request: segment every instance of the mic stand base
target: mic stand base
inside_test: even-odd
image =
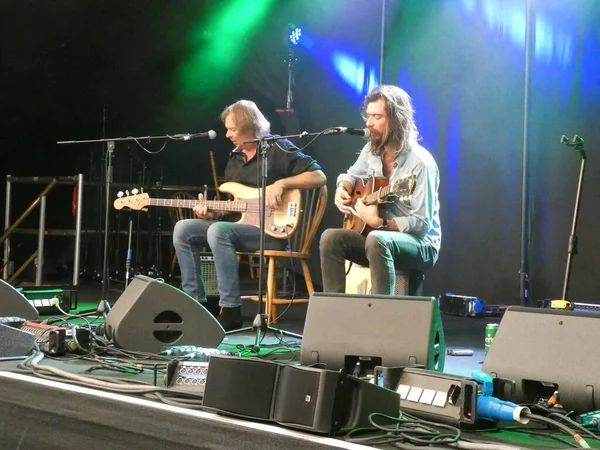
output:
[[[228,336],[239,333],[250,331],[256,332],[255,341],[252,349],[258,353],[260,350],[260,345],[264,335],[271,331],[275,335],[291,337],[302,340],[302,335],[283,330],[273,327],[267,325],[266,315],[260,313],[255,316],[252,326],[226,332],[227,337]]]

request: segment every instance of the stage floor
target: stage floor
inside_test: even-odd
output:
[[[137,395],[115,393],[6,371],[15,371],[18,361],[0,361],[0,437],[3,449],[72,448],[124,448],[164,449],[168,447],[185,449],[192,448],[219,449],[247,448],[252,449],[393,448],[390,444],[371,447],[360,445],[264,423],[233,418],[214,413],[169,405]],[[444,373],[469,376],[474,369],[480,369],[484,358],[484,336],[486,323],[497,323],[500,319],[471,318],[442,315],[447,350],[473,350],[473,356],[446,356]],[[555,449],[566,448],[565,444],[546,438],[508,431],[483,433],[467,433],[468,438],[505,443],[531,449]],[[303,331],[306,305],[293,305],[279,320],[277,328],[299,334]],[[79,289],[79,311],[95,309],[100,299],[100,284],[84,284]],[[45,358],[42,363],[75,374],[84,374],[91,364],[87,361]],[[227,349],[247,347],[255,343],[255,332],[251,331],[227,335],[220,348]],[[244,326],[251,326],[257,310],[257,303],[247,301],[243,305]],[[262,342],[261,355],[280,345],[279,336],[268,332]],[[293,363],[299,361],[299,352],[292,350],[275,357]],[[125,376],[152,383],[154,377],[151,370],[141,374]],[[95,370],[93,375],[123,377],[122,373],[100,370]],[[110,301],[113,302],[121,295],[118,286],[110,292]],[[285,337],[287,344],[300,343],[297,339]],[[600,448],[594,441],[587,440],[595,448]],[[161,375],[158,385],[164,385]]]

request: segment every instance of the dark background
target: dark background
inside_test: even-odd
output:
[[[4,174],[31,176],[65,176],[83,172],[88,180],[102,181],[104,151],[102,144],[55,145],[60,140],[171,134],[215,130],[219,136],[213,141],[170,142],[160,154],[150,155],[133,142],[117,144],[114,162],[115,182],[150,188],[157,183],[212,186],[208,152],[214,150],[218,171],[222,173],[230,147],[218,118],[223,107],[241,98],[253,99],[272,123],[273,132],[318,131],[330,126],[362,126],[358,107],[369,88],[380,82],[382,0],[284,0],[268,2],[268,10],[251,33],[242,31],[248,14],[232,15],[229,25],[216,27],[220,13],[237,0],[3,1],[0,5],[0,149]],[[525,139],[530,162],[529,255],[532,299],[560,298],[581,157],[572,149],[558,144],[561,134],[584,136],[589,157],[578,225],[579,253],[574,259],[569,300],[595,303],[600,272],[598,224],[600,192],[598,160],[600,87],[598,20],[600,7],[594,0],[520,0],[389,0],[385,2],[383,44],[383,82],[400,85],[413,96],[423,145],[435,156],[441,171],[440,199],[443,240],[439,264],[427,275],[425,294],[436,295],[447,292],[481,297],[491,303],[516,304],[519,300],[522,165]],[[324,137],[304,149],[322,164],[332,189],[337,175],[352,165],[363,142],[355,136]],[[287,83],[287,24],[301,26],[310,43],[295,47],[294,121],[284,121],[274,110],[285,107]],[[73,228],[72,186],[58,186],[49,197],[47,228]],[[101,230],[103,207],[101,191],[85,188],[84,228]],[[72,237],[47,237],[47,270],[72,256]],[[12,220],[35,198],[42,185],[13,185]],[[101,263],[101,235],[85,237],[81,264],[91,272]],[[169,232],[173,226],[166,211],[151,211],[135,216],[137,229],[154,230],[158,225]],[[12,258],[21,263],[35,247],[36,236],[14,236]],[[152,235],[135,242],[139,264],[150,264],[157,258]],[[206,56],[242,39],[246,42],[232,47],[234,65],[222,67]],[[339,225],[341,216],[330,203],[321,229]],[[111,246],[110,259],[113,268],[124,263],[123,243]],[[128,216],[110,211],[111,227],[124,229]],[[201,68],[192,83],[182,75],[194,59]],[[527,4],[531,4],[531,38],[527,46],[525,38]],[[316,283],[321,282],[317,252],[310,263]],[[168,266],[169,236],[163,241],[163,263]],[[162,141],[141,143],[153,152],[162,146]],[[22,226],[37,227],[36,214]]]

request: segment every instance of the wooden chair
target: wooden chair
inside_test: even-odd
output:
[[[302,213],[297,230],[290,239],[290,250],[265,250],[264,253],[267,264],[268,272],[266,286],[266,300],[265,311],[268,315],[267,323],[276,323],[278,305],[294,303],[308,303],[309,298],[290,299],[277,297],[276,262],[277,258],[285,258],[299,261],[302,269],[307,290],[309,296],[314,290],[312,279],[307,262],[310,255],[310,248],[324,214],[327,201],[327,188],[325,187],[303,190],[300,210]],[[238,253],[243,255],[260,256],[260,251],[249,253]],[[254,301],[259,301],[259,295],[242,298]]]

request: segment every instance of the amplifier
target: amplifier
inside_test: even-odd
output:
[[[200,261],[202,273],[205,289],[207,295],[219,295],[215,264],[213,254],[204,252],[200,254]]]
[[[40,287],[23,288],[16,289],[21,292],[33,307],[38,311],[39,315],[63,315],[62,311],[67,312],[77,309],[77,290],[68,288]]]

